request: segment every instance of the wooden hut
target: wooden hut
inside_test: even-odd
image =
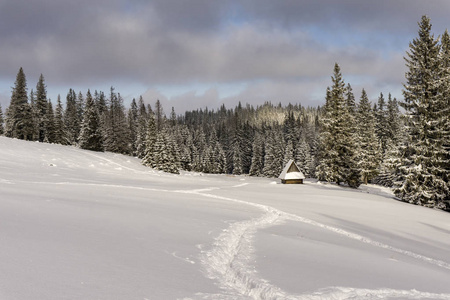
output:
[[[286,165],[281,173],[278,178],[281,179],[281,183],[286,184],[303,184],[303,179],[305,179],[305,177],[293,160],[291,159]]]

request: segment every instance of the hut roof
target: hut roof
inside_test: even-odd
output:
[[[278,178],[284,180],[290,180],[301,179],[305,179],[305,178],[304,174],[303,174],[295,163],[294,160],[291,159],[286,165],[281,173]]]

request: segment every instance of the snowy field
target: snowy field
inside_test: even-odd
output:
[[[174,175],[157,172],[141,165],[138,159],[110,153],[95,153],[64,146],[27,142],[0,137],[0,300],[59,299],[312,299],[450,299],[450,214],[439,211],[395,201],[388,190],[373,186],[365,187],[356,190],[308,181],[303,185],[282,185],[272,179],[190,173]]]

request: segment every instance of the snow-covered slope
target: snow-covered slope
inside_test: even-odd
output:
[[[95,153],[64,146],[27,142],[0,137],[0,299],[349,299],[450,299],[450,214],[395,201],[387,190],[371,186],[355,190],[308,181],[303,185],[281,185],[270,179],[187,173],[174,175],[157,172],[143,166],[135,158],[109,153]]]

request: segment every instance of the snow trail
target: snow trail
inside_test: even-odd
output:
[[[401,254],[450,270],[449,263],[388,245],[351,232],[292,214],[284,212],[269,206],[207,193],[205,191],[213,190],[218,188],[212,188],[200,190],[182,191],[176,192],[196,194],[206,197],[248,205],[261,209],[264,213],[261,217],[233,223],[218,236],[210,250],[201,254],[201,262],[205,266],[208,277],[217,281],[219,285],[227,293],[223,294],[196,294],[203,299],[246,299],[356,299],[376,299],[397,298],[420,299],[450,299],[450,294],[442,294],[423,292],[415,290],[376,289],[363,289],[348,287],[329,287],[311,294],[289,295],[278,287],[271,284],[266,280],[258,277],[256,270],[250,266],[253,250],[252,241],[257,230],[284,223],[288,220],[296,221],[321,228],[357,241]]]
[[[275,212],[271,210],[267,210],[261,217],[241,222],[234,223],[219,236],[215,241],[212,249],[202,254],[202,262],[207,268],[207,274],[209,278],[217,280],[222,288],[226,289],[228,293],[248,296],[254,299],[263,299],[286,298],[286,296],[282,290],[254,274],[257,272],[248,266],[253,251],[252,244],[253,237],[257,230],[283,222],[283,218]]]
[[[298,221],[307,224],[315,226],[355,240],[374,246],[392,251],[421,260],[434,265],[450,270],[450,263],[435,259],[406,250],[394,247],[371,239],[342,229],[337,227],[330,226],[319,222],[292,214],[284,212],[269,206],[263,205],[241,200],[224,197],[211,194],[205,194],[199,193],[199,194],[207,197],[225,200],[253,206],[261,209],[267,211],[272,211],[277,214],[285,220],[289,220]]]

